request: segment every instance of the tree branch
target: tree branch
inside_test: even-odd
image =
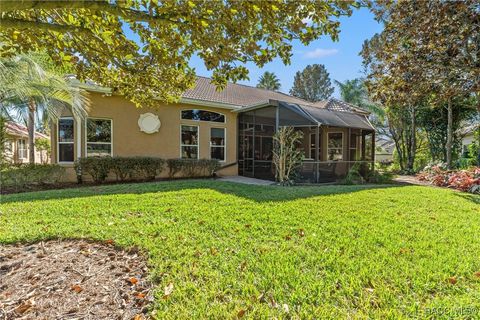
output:
[[[43,31],[51,31],[59,33],[75,32],[80,33],[87,33],[85,32],[91,33],[90,29],[83,28],[78,26],[68,25],[53,24],[44,22],[37,21],[33,21],[11,18],[0,18],[0,25],[4,28],[11,28],[20,30],[27,29],[39,29]]]
[[[16,0],[12,1],[8,0],[9,1],[2,1],[0,8],[0,12],[10,12],[20,10],[41,10],[64,9],[70,10],[73,9],[82,9],[102,11],[114,15],[119,16],[128,21],[132,20],[150,22],[157,21],[178,22],[170,19],[175,18],[170,15],[151,15],[148,13],[128,8],[124,8],[118,5],[102,1],[82,0],[72,1],[68,0],[68,1],[61,0],[57,1],[20,1]]]

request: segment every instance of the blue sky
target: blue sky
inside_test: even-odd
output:
[[[280,91],[288,93],[293,83],[294,74],[305,67],[310,64],[324,64],[330,75],[331,80],[343,81],[362,76],[362,60],[359,55],[363,42],[382,30],[382,25],[376,22],[373,15],[368,9],[363,8],[355,11],[351,17],[342,17],[340,20],[340,26],[341,30],[338,42],[334,42],[328,37],[323,37],[305,46],[298,42],[293,42],[293,54],[290,65],[285,66],[279,58],[261,68],[259,68],[252,63],[246,65],[250,72],[249,76],[250,80],[237,82],[244,84],[255,86],[261,74],[265,71],[274,72],[280,80],[282,86]],[[195,68],[198,75],[210,77],[211,72],[207,71],[201,59],[196,57],[191,60],[191,65]],[[337,87],[334,96],[339,97]]]

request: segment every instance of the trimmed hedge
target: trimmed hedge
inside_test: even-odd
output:
[[[101,183],[105,181],[110,174],[114,174],[117,181],[146,180],[152,180],[159,175],[166,169],[166,165],[168,165],[168,178],[174,178],[180,174],[183,178],[204,177],[213,176],[215,172],[220,166],[217,160],[202,159],[198,160],[182,159],[173,159],[165,160],[160,158],[150,157],[89,157],[85,158],[81,158],[75,162],[75,169],[79,177],[88,174],[94,182]]]
[[[20,191],[20,189],[38,185],[56,184],[62,181],[65,173],[65,168],[55,164],[22,164],[18,165],[14,165],[3,168],[0,173],[0,183],[3,188],[11,188],[16,191]]]

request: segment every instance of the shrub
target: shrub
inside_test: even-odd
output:
[[[83,175],[83,172],[89,174],[92,178],[94,182],[100,183],[105,181],[111,169],[112,165],[112,157],[84,157],[86,158],[81,158],[75,161],[75,169],[78,175]]]
[[[130,163],[133,164],[133,172],[138,175],[144,179],[149,180],[153,180],[156,176],[162,172],[166,161],[160,158],[148,157],[135,157],[131,159]]]
[[[453,188],[465,192],[480,193],[480,167],[473,167],[467,170],[446,170],[440,166],[431,166],[416,176],[419,181],[425,181],[436,186]]]
[[[351,185],[358,184],[362,184],[364,183],[364,179],[360,173],[360,166],[361,166],[359,162],[356,162],[350,169],[344,180],[344,184]]]
[[[20,189],[32,186],[39,185],[55,184],[61,181],[65,173],[65,168],[55,164],[23,164],[19,165],[15,165],[3,168],[0,174],[0,183],[3,188],[12,188],[16,191],[19,191]]]
[[[126,157],[113,157],[111,160],[111,166],[110,168],[116,176],[117,181],[125,181],[132,178],[134,174],[135,170],[135,160],[134,158]]]
[[[194,159],[168,159],[167,161],[169,169],[168,174],[169,178],[173,178],[179,173],[181,173],[183,177],[204,177],[213,176],[216,171],[220,167],[219,160],[203,159],[198,160]]]
[[[178,173],[182,170],[183,164],[185,160],[183,159],[168,159],[167,161],[168,169],[169,167],[168,173],[168,177],[171,179],[173,179],[177,173]]]

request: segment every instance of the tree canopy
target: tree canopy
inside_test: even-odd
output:
[[[290,93],[292,95],[311,102],[316,102],[330,98],[334,90],[328,73],[324,65],[320,64],[316,64],[312,65],[308,65],[303,71],[299,71],[295,74],[293,87],[291,88]]]
[[[416,120],[418,106],[426,105],[447,110],[447,138],[445,143],[447,164],[451,166],[452,160],[453,136],[453,106],[454,100],[463,101],[463,107],[471,109],[471,101],[477,101],[480,88],[480,18],[478,1],[471,0],[461,1],[385,1],[373,7],[378,19],[385,23],[384,30],[365,43],[362,50],[365,65],[368,69],[367,86],[372,97],[394,111],[406,107],[410,112],[400,112],[396,115],[409,114],[411,129],[412,150],[415,150]],[[469,99],[476,95],[477,99]]]
[[[152,99],[156,98],[169,102],[176,101],[184,90],[194,85],[196,71],[189,66],[189,60],[196,55],[203,60],[207,69],[213,71],[213,82],[221,88],[228,82],[248,78],[248,71],[243,63],[252,62],[261,67],[278,56],[287,65],[292,53],[291,41],[298,40],[306,45],[323,35],[328,35],[334,40],[338,39],[339,29],[338,17],[351,14],[356,2],[343,0],[324,2],[312,0],[284,1],[158,1],[137,0],[121,1],[26,1],[2,1],[0,8],[0,39],[2,55],[44,49],[59,64],[72,64],[79,80],[90,79],[101,85],[111,87],[114,91],[127,97],[138,105],[152,105]]]
[[[281,87],[280,81],[276,75],[272,72],[265,71],[261,76],[257,85],[258,88],[261,88],[269,90],[278,91]]]

